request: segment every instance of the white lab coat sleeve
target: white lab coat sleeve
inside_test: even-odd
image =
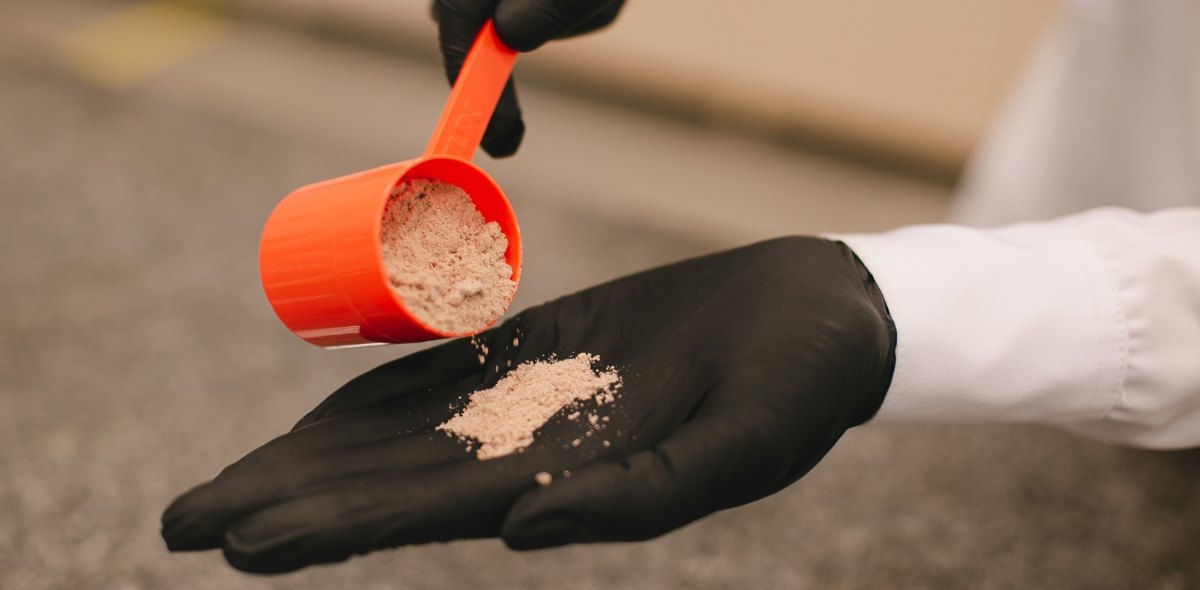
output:
[[[952,222],[992,227],[1018,222],[1047,220],[1101,206],[1118,206],[1146,212],[1175,207],[1200,205],[1200,3],[1195,0],[1070,0],[1061,3],[1060,16],[1047,32],[981,144],[973,153],[951,209]]]
[[[1148,214],[1107,207],[1047,222],[1021,224],[987,230],[951,225],[914,226],[880,234],[838,236],[858,254],[878,282],[898,329],[897,362],[892,382],[875,423],[1024,422],[1056,424],[1100,440],[1151,448],[1200,447],[1200,208],[1179,208]]]

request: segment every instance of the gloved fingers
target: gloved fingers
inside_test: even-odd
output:
[[[483,374],[477,351],[468,339],[456,339],[436,347],[424,350],[384,364],[353,379],[338,389],[297,422],[293,430],[299,429],[331,416],[370,406],[386,400],[404,398],[425,392],[467,379],[476,374]]]
[[[495,6],[494,15],[497,32],[501,40],[508,46],[518,51],[527,52],[538,48],[549,41],[588,32],[605,26],[613,21],[623,4],[623,0],[598,2],[594,0],[502,0]]]
[[[514,80],[510,75],[491,118],[485,130],[480,146],[492,157],[499,158],[511,156],[517,151],[523,139],[525,127],[520,106],[515,88]]]
[[[453,84],[457,78],[467,54],[477,34],[487,19],[492,17],[497,4],[497,0],[437,0],[434,5],[434,13],[438,23],[439,43],[448,80]],[[481,142],[485,151],[494,157],[505,157],[513,154],[519,146],[524,132],[524,127],[513,81],[511,76],[504,89]]]
[[[577,25],[566,32],[562,37],[571,37],[586,34],[608,26],[615,20],[624,4],[624,0],[611,0],[598,9],[596,13],[588,19],[580,22]]]
[[[491,18],[498,0],[437,0],[434,4],[434,13],[438,26],[439,43],[448,80],[452,83],[456,80],[466,56],[477,34],[487,19]]]
[[[524,453],[485,461],[472,460],[414,471],[348,480],[340,485],[278,503],[244,517],[226,529],[223,552],[231,565],[246,572],[271,573],[291,571],[314,564],[335,562],[378,549],[410,544],[496,536],[507,508],[520,493],[536,484],[532,474],[545,469],[562,470],[567,455],[533,447]]]
[[[355,478],[380,474],[396,474],[473,459],[458,441],[440,431],[414,435],[400,436],[339,447],[311,450],[298,447],[299,455],[290,460],[232,466],[212,481],[197,487],[175,500],[164,513],[162,520],[162,534],[170,551],[213,549],[220,546],[225,529],[234,521],[255,510]]]
[[[744,427],[716,418],[702,418],[685,423],[666,439],[649,449],[637,452],[620,461],[598,461],[579,469],[569,478],[557,478],[548,486],[529,490],[518,499],[508,514],[501,529],[501,536],[510,548],[521,550],[542,548],[578,542],[641,540],[656,537],[729,505],[730,489],[748,472],[762,467],[764,462],[760,453],[753,452]]]
[[[494,18],[498,37],[507,46],[521,52],[532,51],[552,39],[582,34],[602,27],[612,22],[621,8],[623,0],[596,3],[586,0],[503,0],[495,7]],[[494,157],[506,157],[515,153],[523,138],[525,127],[513,80],[510,76],[481,142],[481,148]],[[451,78],[456,79],[457,68]]]

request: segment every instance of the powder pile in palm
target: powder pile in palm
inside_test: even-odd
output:
[[[385,268],[392,288],[410,312],[421,322],[438,331],[457,334],[477,332],[488,326],[503,314],[516,287],[511,277],[513,270],[506,261],[507,239],[497,222],[486,222],[463,189],[441,181],[417,180],[402,181],[394,190],[383,215],[381,237],[381,249]]]
[[[478,444],[477,458],[483,460],[507,455],[527,447],[533,442],[535,432],[562,410],[571,410],[566,418],[580,423],[582,437],[589,437],[603,429],[607,420],[599,418],[593,410],[583,410],[585,406],[593,408],[613,403],[620,384],[620,376],[614,368],[595,370],[592,366],[599,361],[597,356],[581,353],[575,357],[523,363],[505,375],[491,388],[475,392],[462,412],[436,428],[473,445]],[[567,443],[578,448],[582,438],[577,438]],[[594,405],[585,402],[594,401]]]

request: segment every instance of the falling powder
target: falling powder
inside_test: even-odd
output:
[[[390,285],[410,312],[421,322],[438,331],[455,334],[465,334],[482,330],[503,314],[517,285],[512,279],[513,270],[506,261],[507,239],[497,222],[487,222],[461,188],[444,182],[415,179],[401,182],[392,193],[382,219],[381,250]]]
[[[534,433],[556,414],[567,407],[575,408],[585,401],[594,400],[597,406],[613,403],[620,385],[620,377],[615,369],[594,370],[592,366],[600,360],[594,355],[580,354],[571,358],[523,363],[504,376],[491,388],[473,393],[463,412],[436,428],[478,446],[477,459],[488,459],[507,455],[527,447],[533,442]],[[587,426],[593,428],[603,427],[588,417]],[[581,441],[576,438],[571,444],[578,447]]]

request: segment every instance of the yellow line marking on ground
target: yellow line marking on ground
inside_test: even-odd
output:
[[[57,48],[60,55],[80,76],[102,87],[117,88],[129,86],[182,62],[215,45],[231,32],[232,24],[229,19],[187,4],[162,0],[156,0],[131,5],[66,33],[59,38]]]

